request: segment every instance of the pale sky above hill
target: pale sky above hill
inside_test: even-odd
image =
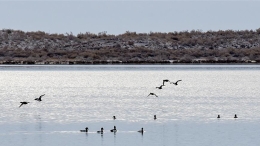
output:
[[[198,30],[206,31],[211,30],[215,31],[220,30],[226,30],[230,29],[235,30],[255,30],[260,28],[260,1],[254,1],[250,0],[244,1],[238,1],[234,0],[230,1],[215,1],[211,0],[197,1],[199,0],[182,1],[170,0],[166,1],[158,0],[154,1],[142,0],[129,1],[123,0],[113,1],[109,0],[97,1],[84,0],[78,1],[45,1],[41,0],[25,1],[6,1],[0,0],[0,29],[10,29],[26,31],[44,31],[50,33],[68,33],[72,32],[74,34],[89,32],[98,34],[97,33],[105,31],[109,34],[121,34],[127,31],[140,33],[159,32],[166,32]]]

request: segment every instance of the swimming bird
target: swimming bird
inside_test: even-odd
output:
[[[157,97],[159,97],[154,93],[150,93],[147,97],[151,95],[153,95]]]
[[[19,102],[22,104],[18,107],[20,108],[22,105],[30,103],[31,102]]]
[[[113,116],[114,121],[116,118],[116,116]]]
[[[236,114],[235,114],[234,118],[238,118]]]
[[[175,82],[170,82],[170,84],[178,85],[178,82],[183,80],[179,80]]]
[[[217,118],[220,118],[220,115],[218,115]]]
[[[103,128],[102,126],[101,131],[97,131],[97,133],[99,133],[103,134]]]
[[[114,126],[114,129],[109,130],[112,132],[117,132],[116,126]]]
[[[163,85],[162,85],[158,87],[155,88],[162,89]]]
[[[155,114],[154,116],[154,120],[158,119],[157,118]]]
[[[38,102],[42,101],[41,98],[46,94],[41,95],[39,98],[35,98],[35,100],[40,101]]]
[[[167,79],[163,80],[163,86],[165,86],[164,83],[167,82],[171,82]]]
[[[141,130],[137,131],[143,134],[144,131],[142,127]]]
[[[86,127],[85,130],[80,130],[80,132],[88,132],[88,127]]]

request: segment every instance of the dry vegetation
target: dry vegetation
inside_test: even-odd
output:
[[[199,62],[222,63],[260,62],[260,29],[254,30],[235,31],[231,30],[221,31],[209,31],[205,32],[197,31],[190,31],[163,33],[158,32],[142,33],[128,32],[118,35],[110,35],[105,32],[102,32],[97,34],[87,33],[75,35],[71,34],[49,34],[41,31],[33,32],[25,32],[17,30],[5,29],[0,31],[0,63],[5,64],[18,64],[22,63],[31,64],[40,63],[49,64],[53,63],[58,64],[62,63],[67,64],[109,63],[167,63],[171,62],[186,63]]]

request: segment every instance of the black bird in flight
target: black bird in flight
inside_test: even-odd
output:
[[[20,108],[22,105],[30,103],[31,102],[19,102],[22,104],[18,107]]]
[[[162,89],[163,85],[162,85],[158,87],[155,88]]]
[[[42,101],[41,98],[46,94],[41,95],[39,98],[35,98],[35,100],[40,101],[38,102]]]
[[[164,83],[167,82],[171,82],[167,79],[163,80],[163,86],[165,86]]]
[[[154,93],[150,93],[147,97],[151,95],[153,95],[157,97],[159,97]]]
[[[170,82],[170,84],[178,85],[178,82],[183,80],[179,80],[175,82]]]

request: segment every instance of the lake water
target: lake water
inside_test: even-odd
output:
[[[34,66],[15,66],[1,65],[0,70],[0,96],[1,102],[0,111],[0,137],[1,145],[6,146],[56,146],[60,145],[69,146],[75,145],[80,146],[86,145],[95,146],[212,146],[257,146],[260,142],[260,65],[112,65]],[[161,85],[164,78],[172,81],[183,80],[176,86],[166,82],[162,90],[154,88]],[[78,131],[86,127],[90,128],[88,134]],[[31,103],[19,107],[21,101],[27,101]],[[114,125],[119,130],[115,133],[110,132]],[[96,133],[101,127],[105,128],[103,134]],[[43,94],[41,102],[33,100]],[[136,132],[143,127],[145,132],[143,134]],[[151,92],[156,93],[158,97],[147,95]],[[153,115],[157,115],[157,120],[153,119]],[[233,118],[236,113],[238,118]],[[217,119],[218,114],[221,118]],[[117,119],[113,120],[114,115]]]

